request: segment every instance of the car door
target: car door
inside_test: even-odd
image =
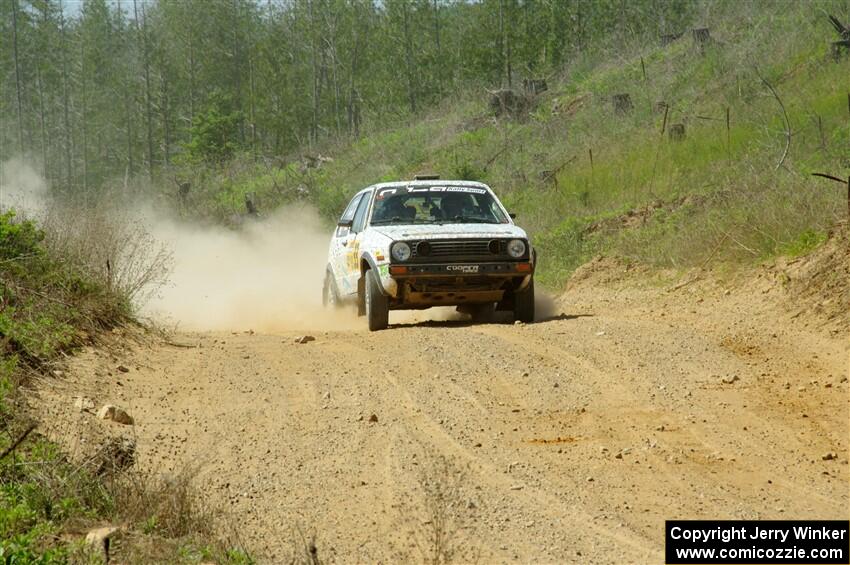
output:
[[[371,192],[363,193],[363,197],[358,204],[354,215],[351,229],[348,237],[346,246],[347,250],[346,257],[346,261],[347,265],[345,286],[352,294],[357,292],[357,283],[360,276],[360,249],[366,224],[367,213],[371,202]]]
[[[338,225],[335,231],[332,244],[331,260],[330,261],[334,274],[337,290],[341,296],[351,294],[351,289],[347,286],[348,282],[348,259],[349,243],[355,239],[350,227]],[[347,222],[353,222],[358,205],[364,198],[364,193],[361,192],[354,196],[346,208],[339,220],[339,224]]]

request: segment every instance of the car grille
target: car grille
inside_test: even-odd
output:
[[[436,258],[439,257],[447,257],[459,255],[464,256],[487,256],[491,254],[488,248],[489,240],[458,240],[456,241],[428,241],[427,243],[430,247],[430,252],[427,256]],[[412,248],[415,256],[419,249],[418,241],[417,245]]]
[[[412,251],[411,261],[422,263],[430,262],[481,261],[508,260],[511,258],[506,253],[507,239],[454,239],[452,240],[432,240],[412,241],[408,242]]]

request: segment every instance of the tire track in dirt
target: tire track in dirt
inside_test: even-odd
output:
[[[478,455],[479,451],[466,447],[443,428],[439,422],[426,415],[407,390],[392,373],[384,371],[384,375],[394,392],[393,398],[406,408],[405,412],[415,416],[404,419],[406,427],[417,421],[416,430],[407,430],[423,444],[427,443],[431,449],[446,452],[452,457],[464,460],[466,469],[476,469],[475,482],[492,490],[510,495],[517,482],[505,477],[499,469],[505,466],[496,464],[488,458]],[[536,516],[540,520],[569,520],[569,529],[576,530],[589,525],[597,539],[607,539],[609,543],[615,543],[619,548],[628,547],[632,549],[631,558],[645,555],[653,549],[650,545],[630,535],[624,535],[611,528],[592,523],[590,515],[559,497],[553,496],[542,489],[524,487],[521,493],[511,498],[522,498],[513,503],[520,508],[513,511],[515,515]],[[478,408],[479,414],[485,417],[489,414],[473,395],[455,383],[447,383],[448,387],[456,391],[472,405]],[[416,371],[417,360],[408,357],[401,363],[407,376],[411,373],[417,377],[423,377],[431,366],[421,367]],[[513,540],[514,551],[524,554],[535,550],[519,540]],[[573,483],[571,487],[576,488],[579,483]]]
[[[761,302],[707,293],[703,304],[690,296],[660,295],[653,290],[589,288],[570,292],[570,316],[530,325],[470,325],[458,322],[405,323],[382,332],[348,331],[315,333],[316,342],[295,345],[295,334],[200,333],[185,336],[197,349],[176,348],[154,341],[108,352],[89,351],[70,361],[68,386],[39,388],[58,437],[71,441],[85,433],[121,432],[71,408],[70,394],[89,394],[97,401],[128,405],[135,418],[141,466],[166,470],[195,462],[210,498],[228,508],[243,527],[247,543],[262,553],[264,562],[279,562],[286,553],[294,525],[316,532],[321,555],[332,562],[387,562],[419,556],[410,537],[427,531],[428,509],[423,486],[443,459],[465,476],[451,507],[464,527],[456,533],[465,547],[477,548],[484,562],[643,562],[661,560],[664,518],[839,518],[848,515],[848,385],[845,378],[847,342],[796,325]],[[825,451],[839,453],[839,460],[822,461]],[[114,371],[119,363],[131,368],[126,374]]]
[[[718,418],[718,422],[722,429],[707,435],[701,426],[684,425],[684,420],[678,420],[678,427],[685,430],[698,447],[698,451],[711,454],[724,451],[726,446],[716,442],[716,438],[733,435],[732,423],[727,423]],[[619,399],[627,405],[640,403],[642,399],[631,388],[613,385],[617,388],[610,390],[610,395]],[[670,422],[672,414],[660,406],[655,410],[642,412],[648,425],[657,425],[661,421]],[[797,483],[793,484],[788,481],[783,481],[786,487],[797,489],[801,497],[808,497],[825,503],[829,500],[806,485]],[[744,443],[737,448],[743,451],[753,451],[759,447],[760,440],[750,435],[746,435],[739,438]],[[629,330],[637,330],[646,335],[657,335],[661,332],[659,327],[639,327],[647,323],[636,325],[633,321]],[[617,350],[615,357],[621,362],[628,361],[624,364],[636,365],[638,357]],[[661,465],[662,470],[668,480],[679,480],[679,474],[670,472],[660,455],[655,457]],[[589,363],[574,355],[561,351],[560,353],[589,370]],[[781,437],[790,437],[794,431],[786,422],[782,422]],[[743,408],[750,415],[741,419],[758,422],[757,413],[749,408]],[[737,373],[752,373],[749,368],[737,364],[732,370]],[[715,391],[723,391],[724,387],[720,385],[709,385],[708,388]],[[632,434],[633,442],[639,442],[643,436],[639,434]],[[694,374],[698,367],[688,367],[685,373]],[[522,334],[518,334],[513,341],[522,343]],[[804,425],[817,425],[813,421],[809,424],[808,418]],[[745,376],[746,381],[755,376],[750,374]],[[539,340],[535,340],[527,345],[534,346]],[[603,370],[597,370],[595,374],[605,374]],[[639,382],[645,382],[651,379],[644,377]],[[703,408],[702,413],[706,414],[710,408]],[[706,475],[705,479],[711,480],[711,475]],[[538,348],[544,349],[545,343]],[[700,388],[706,388],[703,383]]]

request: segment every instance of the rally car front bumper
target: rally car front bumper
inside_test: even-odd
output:
[[[502,301],[507,293],[511,293],[525,288],[533,276],[534,264],[526,261],[513,262],[443,263],[396,265],[389,265],[389,274],[395,283],[396,291],[391,297],[390,308],[426,307],[444,305],[479,304]]]

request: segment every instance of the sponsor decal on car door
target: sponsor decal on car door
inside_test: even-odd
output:
[[[357,292],[357,283],[360,276],[360,249],[362,237],[365,227],[367,214],[371,198],[371,193],[366,193],[358,204],[353,220],[351,231],[350,238],[347,242],[347,250],[345,258],[345,264],[346,277],[345,286],[348,292],[353,294]]]
[[[349,258],[351,249],[351,245],[355,238],[351,228],[339,226],[336,231],[334,237],[332,258],[331,260],[338,291],[343,295],[350,294],[354,291],[350,288],[349,277]],[[358,205],[365,198],[362,193],[355,196],[348,205],[340,218],[340,222],[349,221],[353,221]]]

